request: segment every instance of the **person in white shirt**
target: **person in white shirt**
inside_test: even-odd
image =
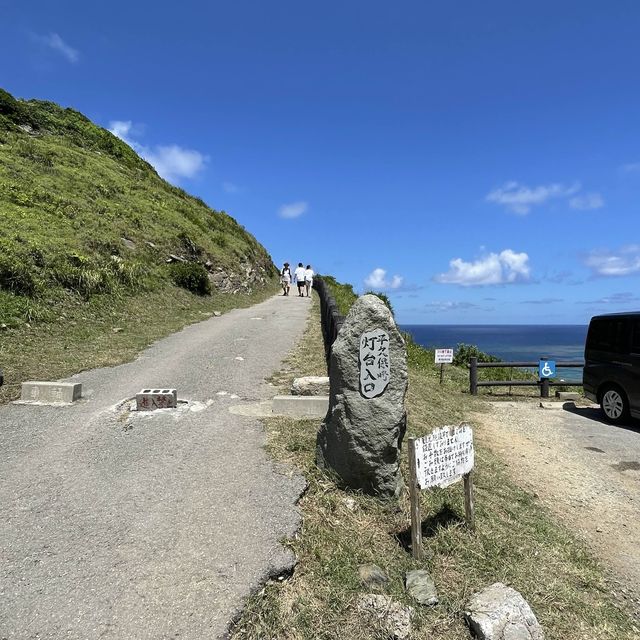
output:
[[[300,262],[294,273],[294,278],[296,282],[298,289],[298,293],[299,297],[303,297],[304,295],[303,291],[305,286],[305,270],[302,263]]]
[[[313,280],[314,272],[311,267],[311,265],[307,265],[304,276],[306,292],[307,297],[311,296],[310,295],[310,291],[313,285]]]

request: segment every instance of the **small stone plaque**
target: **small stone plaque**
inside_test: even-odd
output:
[[[360,391],[363,396],[370,399],[382,395],[389,384],[391,371],[389,348],[389,336],[387,332],[381,329],[363,332],[360,339],[359,360],[360,384]]]
[[[79,383],[74,383],[29,381],[22,383],[21,391],[21,402],[39,404],[69,404],[81,398],[82,394],[82,385]]]

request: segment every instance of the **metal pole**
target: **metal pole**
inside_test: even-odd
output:
[[[443,383],[443,377],[444,365],[445,364],[441,363],[440,370],[440,385],[444,384]]]

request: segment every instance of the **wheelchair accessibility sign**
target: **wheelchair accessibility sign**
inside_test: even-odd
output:
[[[539,379],[552,378],[556,376],[556,362],[552,360],[540,360],[539,365]]]

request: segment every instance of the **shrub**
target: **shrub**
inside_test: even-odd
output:
[[[206,270],[202,265],[195,263],[187,263],[177,262],[171,264],[171,278],[176,285],[198,295],[211,295],[211,283]]]

